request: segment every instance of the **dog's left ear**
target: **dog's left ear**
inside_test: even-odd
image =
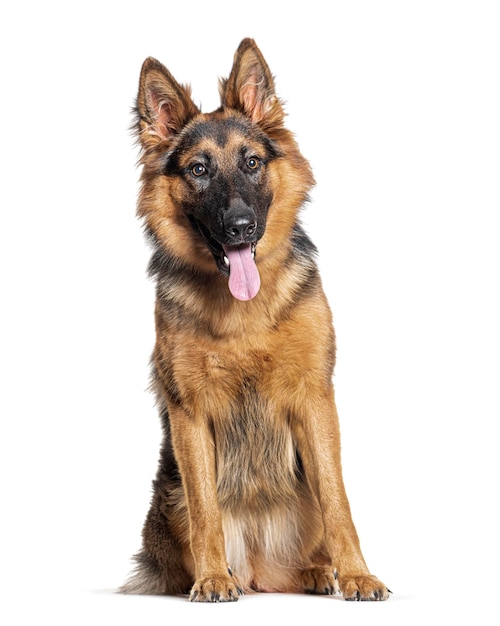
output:
[[[284,113],[281,103],[275,93],[274,79],[264,58],[254,40],[247,38],[241,42],[235,54],[233,66],[228,79],[221,79],[219,88],[222,106],[226,108],[234,108],[243,112],[254,122],[265,128],[279,127],[283,126]]]

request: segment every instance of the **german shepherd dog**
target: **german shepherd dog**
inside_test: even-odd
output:
[[[135,558],[136,568],[121,590],[126,593],[159,594],[186,594],[195,602],[236,601],[246,590],[294,593],[341,594],[347,600],[386,600],[390,591],[366,568],[342,479],[339,427],[332,380],[335,357],[335,339],[330,310],[323,291],[315,259],[316,250],[297,219],[314,183],[311,169],[284,123],[284,111],[266,61],[253,40],[245,38],[238,47],[229,77],[220,81],[221,107],[211,113],[202,113],[192,101],[189,87],[179,84],[162,64],[150,57],[143,63],[136,106],[136,127],[141,146],[142,183],[137,207],[154,250],[149,270],[156,280],[156,342],[152,358],[152,386],[156,395],[164,434],[150,509],[144,525],[142,548]]]

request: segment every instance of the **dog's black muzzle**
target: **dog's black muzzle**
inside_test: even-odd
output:
[[[229,208],[223,215],[223,225],[225,233],[225,239],[224,243],[228,245],[237,245],[243,243],[255,243],[257,236],[257,218],[253,209],[240,200],[231,201]]]

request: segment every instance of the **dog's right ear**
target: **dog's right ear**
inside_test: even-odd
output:
[[[146,149],[151,147],[179,132],[190,119],[200,112],[192,100],[190,87],[178,83],[164,66],[154,58],[148,57],[143,64],[140,77],[139,89],[136,108],[137,114],[137,129],[142,146]]]

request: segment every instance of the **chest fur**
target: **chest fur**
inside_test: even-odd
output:
[[[217,488],[221,507],[234,512],[248,508],[268,510],[274,506],[293,502],[297,496],[297,482],[300,478],[300,463],[290,429],[284,416],[277,413],[271,403],[260,397],[252,390],[244,390],[233,405],[230,414],[213,422],[217,469]]]

